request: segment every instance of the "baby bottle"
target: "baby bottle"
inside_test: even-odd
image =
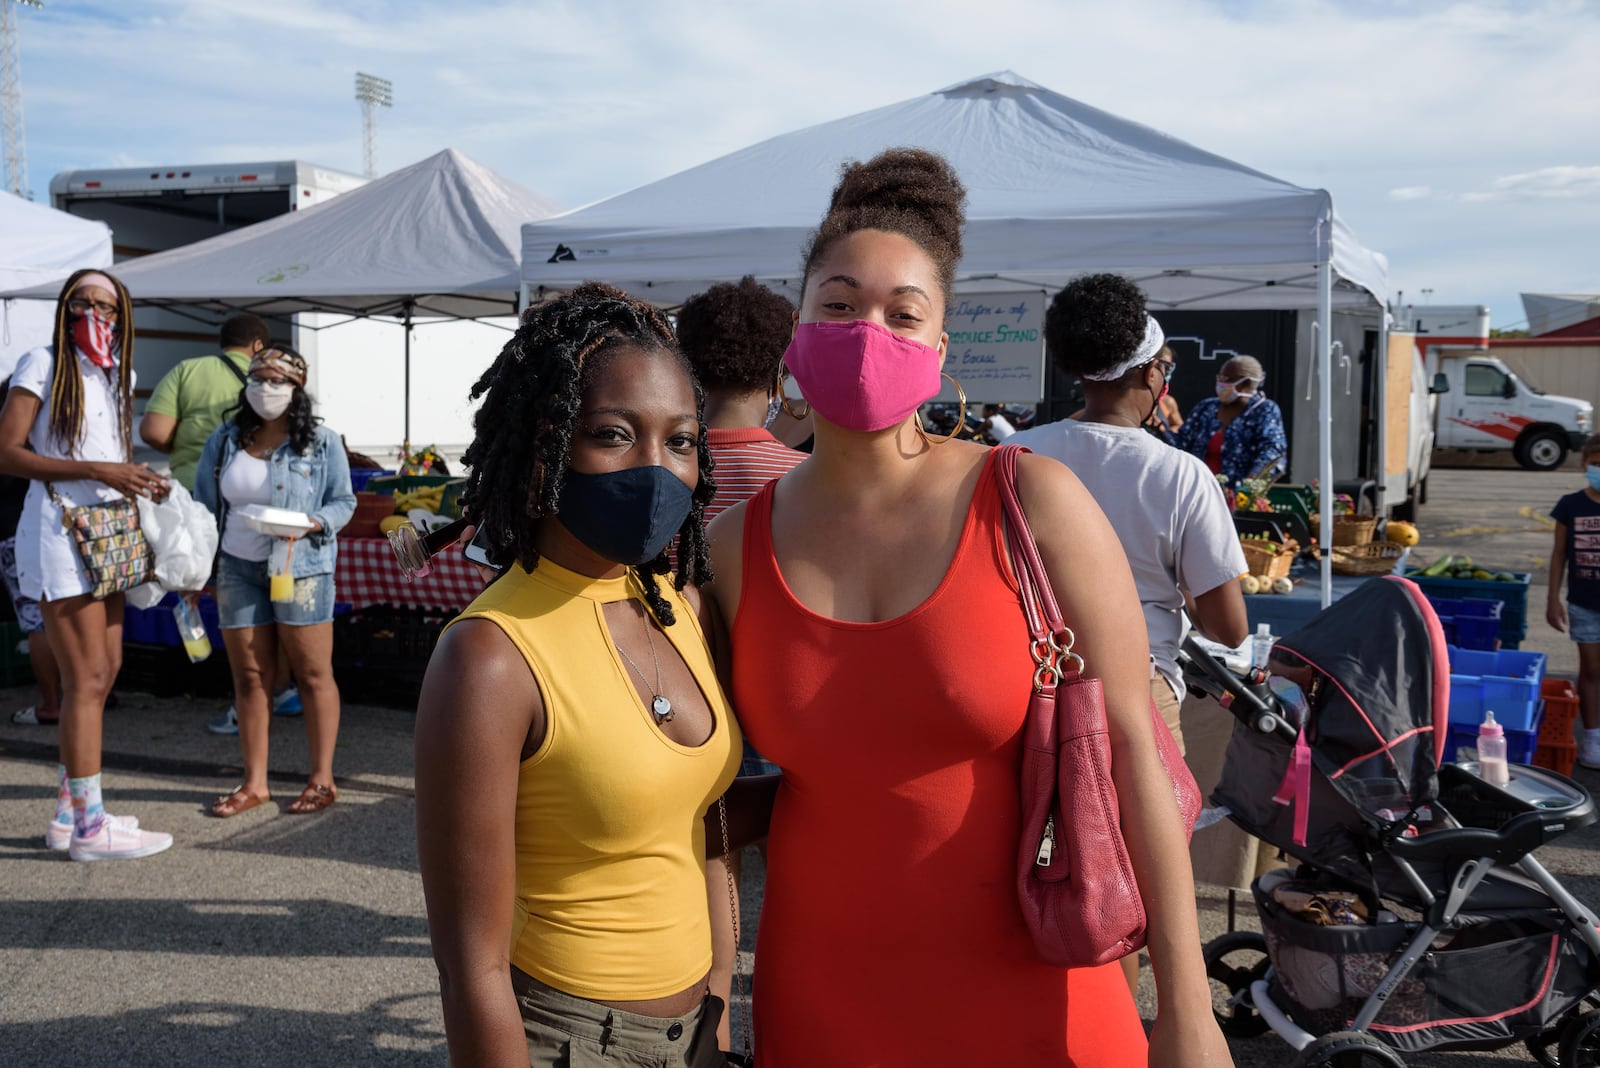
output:
[[[196,604],[192,597],[180,596],[178,603],[173,607],[173,612],[183,646],[191,662],[199,662],[208,658],[212,651],[212,646]]]
[[[1496,722],[1493,711],[1489,710],[1480,726],[1478,740],[1479,775],[1487,782],[1498,785],[1508,784],[1510,780],[1506,741],[1503,726]]]

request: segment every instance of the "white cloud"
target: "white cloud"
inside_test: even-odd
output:
[[[1535,171],[1504,176],[1491,182],[1489,190],[1464,194],[1461,199],[1470,202],[1510,199],[1565,199],[1600,196],[1600,166],[1582,166],[1564,165],[1543,168]]]
[[[1395,200],[1416,200],[1428,198],[1434,194],[1432,188],[1423,184],[1418,186],[1408,186],[1391,189],[1388,194],[1389,198]]]

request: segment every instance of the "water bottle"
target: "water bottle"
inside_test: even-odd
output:
[[[186,652],[192,662],[199,662],[208,658],[212,651],[211,643],[195,601],[188,597],[180,597],[173,611],[179,634]]]
[[[1478,754],[1479,774],[1486,782],[1497,785],[1507,785],[1510,780],[1506,741],[1503,727],[1495,719],[1493,711],[1489,710],[1480,726],[1478,736]]]
[[[1251,667],[1266,672],[1272,647],[1275,639],[1271,633],[1268,622],[1259,623],[1252,639],[1251,658]]]

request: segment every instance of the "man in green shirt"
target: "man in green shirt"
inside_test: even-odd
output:
[[[169,371],[155,387],[140,424],[140,435],[150,447],[169,455],[173,477],[192,493],[199,456],[210,434],[221,423],[225,412],[237,405],[252,356],[270,345],[270,333],[266,323],[255,314],[243,313],[229,317],[220,328],[221,353],[184,360]]]

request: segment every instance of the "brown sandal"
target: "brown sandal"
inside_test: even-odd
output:
[[[292,814],[309,814],[324,810],[336,800],[338,795],[336,787],[331,784],[310,783],[293,802],[288,805],[286,811]]]
[[[259,806],[271,799],[269,795],[257,795],[248,792],[242,784],[229,794],[218,797],[211,806],[211,812],[213,816],[221,818],[231,817]]]

